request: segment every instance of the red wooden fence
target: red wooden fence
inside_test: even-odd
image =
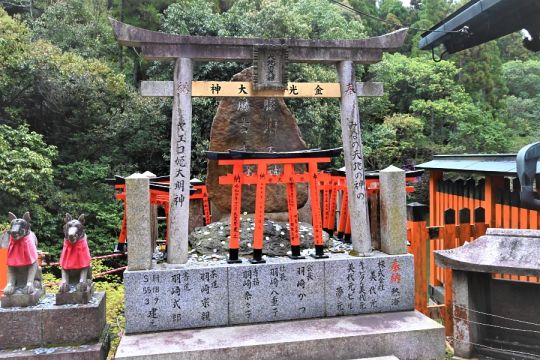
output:
[[[437,250],[451,249],[463,245],[467,242],[473,241],[484,234],[489,226],[485,219],[486,210],[482,207],[475,208],[471,217],[470,207],[461,208],[458,212],[451,208],[443,212],[443,224],[439,226],[428,226],[426,221],[428,208],[420,203],[408,204],[408,239],[410,243],[409,252],[415,256],[415,306],[417,310],[429,316],[432,309],[438,309],[445,326],[447,336],[451,336],[453,331],[452,308],[452,269],[441,268],[435,264],[433,252]],[[443,288],[443,300],[441,304],[428,305],[430,289]],[[531,282],[540,282],[538,277],[493,274],[492,277]]]
[[[415,306],[417,310],[430,316],[430,308],[439,308],[445,327],[447,336],[452,335],[452,270],[438,267],[434,261],[433,251],[455,248],[473,240],[485,234],[487,227],[485,220],[485,210],[481,207],[477,207],[474,211],[474,219],[471,219],[471,212],[469,208],[462,208],[459,212],[459,222],[456,224],[456,213],[455,209],[449,209],[444,212],[444,225],[428,227],[426,219],[428,208],[424,205],[416,203],[408,205],[408,239],[410,243],[409,252],[415,256]],[[429,291],[429,284],[433,287],[444,286],[444,302],[438,305],[430,306],[428,301]]]

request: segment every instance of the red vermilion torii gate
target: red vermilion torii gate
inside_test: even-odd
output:
[[[229,61],[252,62],[259,61],[267,51],[285,50],[288,62],[335,64],[338,72],[343,146],[347,177],[348,204],[351,215],[351,239],[355,250],[361,255],[368,255],[371,251],[371,242],[359,114],[357,98],[361,93],[355,77],[355,64],[369,64],[379,62],[384,51],[394,51],[402,47],[408,29],[401,29],[382,36],[355,40],[311,40],[239,38],[184,36],[155,32],[135,27],[110,19],[117,41],[122,45],[140,48],[143,56],[151,60],[172,60],[176,62],[173,82],[154,83],[141,86],[144,91],[149,88],[153,90],[146,95],[173,96],[173,106],[171,140],[169,234],[168,263],[187,263],[188,247],[189,187],[191,159],[191,140],[192,96],[215,96],[216,85],[213,94],[200,93],[199,85],[193,82],[193,61]],[[228,91],[226,96],[252,96],[277,97],[291,95],[295,97],[305,96],[314,97],[320,96],[316,90],[318,86],[311,86],[313,92],[301,96],[299,91],[271,90],[254,87],[252,94],[235,91]],[[284,84],[286,89],[290,89],[290,84]]]
[[[314,257],[319,258],[327,257],[323,254],[324,244],[322,233],[322,221],[320,209],[320,175],[317,164],[330,162],[332,156],[336,156],[342,151],[338,149],[286,152],[263,153],[238,151],[222,152],[207,152],[209,159],[218,160],[220,165],[227,165],[232,166],[232,173],[219,177],[219,183],[225,185],[232,185],[231,210],[231,226],[229,258],[230,263],[241,262],[238,258],[240,231],[240,219],[242,192],[242,185],[256,185],[255,210],[255,225],[253,243],[253,263],[262,263],[264,220],[265,192],[267,184],[285,184],[287,189],[287,195],[291,248],[291,258],[296,259],[302,258],[300,251],[300,238],[299,240],[296,185],[303,182],[309,184],[315,252]],[[247,165],[257,165],[257,170],[251,174],[245,174],[243,168]],[[296,172],[295,165],[308,165],[305,172]],[[284,169],[274,173],[268,171],[270,165]]]

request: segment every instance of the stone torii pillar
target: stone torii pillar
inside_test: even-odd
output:
[[[351,61],[341,61],[337,66],[341,92],[341,99],[340,106],[342,135],[348,194],[348,202],[351,226],[351,241],[354,249],[362,256],[368,255],[371,251],[371,237],[368,211],[368,202],[364,170],[364,165],[363,148],[361,136],[361,131],[354,63]]]
[[[170,177],[168,230],[167,261],[173,264],[187,263],[188,247],[188,233],[190,186],[191,146],[192,108],[191,89],[193,74],[193,67],[192,60],[187,58],[178,58],[175,65],[174,76],[174,90],[172,116],[171,141]]]

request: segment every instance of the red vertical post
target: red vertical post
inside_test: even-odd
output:
[[[429,188],[429,199],[430,203],[429,207],[430,215],[429,220],[430,218],[430,226],[434,226],[438,225],[438,213],[440,210],[441,203],[438,200],[437,187],[437,183],[442,180],[442,171],[430,171]]]
[[[231,225],[230,229],[229,256],[228,263],[240,263],[241,261],[238,257],[239,253],[240,235],[240,223],[241,203],[243,167],[241,162],[233,164],[233,178],[231,202],[231,217],[230,221]]]
[[[337,179],[333,176],[331,176],[331,188],[330,193],[331,191],[330,200],[330,206],[329,215],[330,215],[328,224],[329,236],[333,236],[336,225],[336,215],[337,201],[338,187],[338,183]]]
[[[294,177],[294,164],[284,164],[284,178],[286,179],[287,199],[288,205],[289,227],[290,231],[291,251],[291,258],[296,259],[304,259],[300,252],[299,227],[298,219],[297,202],[297,198],[296,185]]]
[[[203,212],[205,221],[205,225],[207,225],[211,223],[211,216],[209,202],[207,187],[206,185],[201,185],[203,186],[200,186],[202,194]]]
[[[410,237],[411,241],[410,250],[414,257],[415,299],[415,309],[427,315],[428,313],[428,275],[427,271],[428,265],[428,257],[427,244],[428,238],[426,217],[428,210],[425,205],[417,203],[407,204],[407,214],[408,226],[410,229]]]
[[[471,242],[471,213],[468,208],[464,208],[459,211],[459,225],[460,229],[459,234],[459,240],[456,246],[462,246],[466,242]]]
[[[445,309],[443,316],[446,336],[452,336],[453,328],[453,316],[452,293],[452,268],[446,268],[443,270],[444,274],[444,291]],[[455,213],[454,209],[450,209],[445,212],[445,224],[443,230],[444,250],[451,249],[456,247],[456,236]],[[469,213],[469,222],[470,220],[470,211]]]
[[[7,283],[7,253],[8,249],[6,248],[0,248],[0,295],[4,294],[3,293],[3,290],[5,287]]]
[[[322,227],[325,232],[329,233],[330,206],[330,199],[331,175],[327,173],[320,173],[319,175],[321,179],[320,183],[322,187],[323,193],[323,214]]]
[[[315,254],[311,256],[315,258],[323,258],[328,256],[324,255],[324,244],[322,234],[322,229],[320,204],[319,178],[318,173],[317,162],[309,161],[308,166],[308,171],[310,191],[310,196],[312,211],[312,216],[313,236],[315,248]]]
[[[256,188],[255,211],[255,225],[253,243],[253,256],[252,263],[262,263],[266,262],[262,258],[264,223],[265,198],[267,181],[267,165],[264,161],[257,163],[257,183]]]
[[[459,179],[454,182],[454,192],[456,199],[456,205],[455,210],[458,211],[462,209],[467,207],[466,203],[465,192],[465,182],[463,179]]]
[[[451,208],[452,206],[450,202],[450,188],[448,179],[441,182],[442,198],[442,203],[443,205],[440,211],[440,212],[441,217],[440,222],[441,227],[444,223],[444,211]]]
[[[168,219],[169,217],[169,213],[168,198],[163,207],[165,213],[166,223],[165,237],[165,241],[166,245],[168,243],[169,229]]]
[[[508,178],[504,178],[504,184],[502,196],[502,211],[503,227],[506,228],[511,228],[511,205],[510,207],[511,201],[510,181]]]
[[[344,242],[349,243],[351,243],[351,220],[349,211],[347,211],[346,224],[344,234]]]
[[[538,228],[538,212],[535,210],[530,210],[529,215],[529,221],[530,229],[537,230]]]
[[[123,217],[122,224],[119,236],[118,243],[116,251],[119,252],[125,252],[126,248],[127,236],[127,215],[126,217],[127,211],[126,201],[124,198],[124,213]]]
[[[485,222],[490,226],[495,225],[495,201],[493,189],[493,177],[489,175],[486,175],[484,185],[484,203],[483,207],[485,210]]]
[[[486,212],[484,208],[482,207],[477,207],[474,211],[474,239],[476,239],[485,234],[488,227],[488,225],[485,220],[486,218]]]
[[[337,235],[338,239],[342,240],[345,232],[346,224],[348,216],[348,193],[346,188],[344,188],[342,192],[342,199],[341,204],[339,221],[337,231]]]
[[[469,178],[465,183],[465,188],[466,206],[472,214],[474,210],[477,205],[474,203],[478,200],[475,199],[475,194],[476,196],[475,189],[476,183],[473,178]]]
[[[443,188],[444,183],[442,177],[441,179],[437,181],[436,188],[437,193],[436,200],[436,207],[437,211],[436,222],[435,224],[430,224],[430,226],[439,226],[444,223],[443,222],[443,212],[445,208],[444,205],[444,195],[443,191],[444,187]]]

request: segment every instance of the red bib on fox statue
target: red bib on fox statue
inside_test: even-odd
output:
[[[30,231],[28,234],[19,240],[14,240],[10,235],[10,240],[8,249],[7,264],[8,266],[13,267],[27,266],[32,264],[37,261],[38,257],[37,249],[35,245],[37,241],[36,237],[34,233]]]
[[[86,235],[80,239],[73,243],[66,239],[64,241],[63,248],[60,259],[60,264],[62,268],[67,270],[82,269],[90,266],[91,258]]]

